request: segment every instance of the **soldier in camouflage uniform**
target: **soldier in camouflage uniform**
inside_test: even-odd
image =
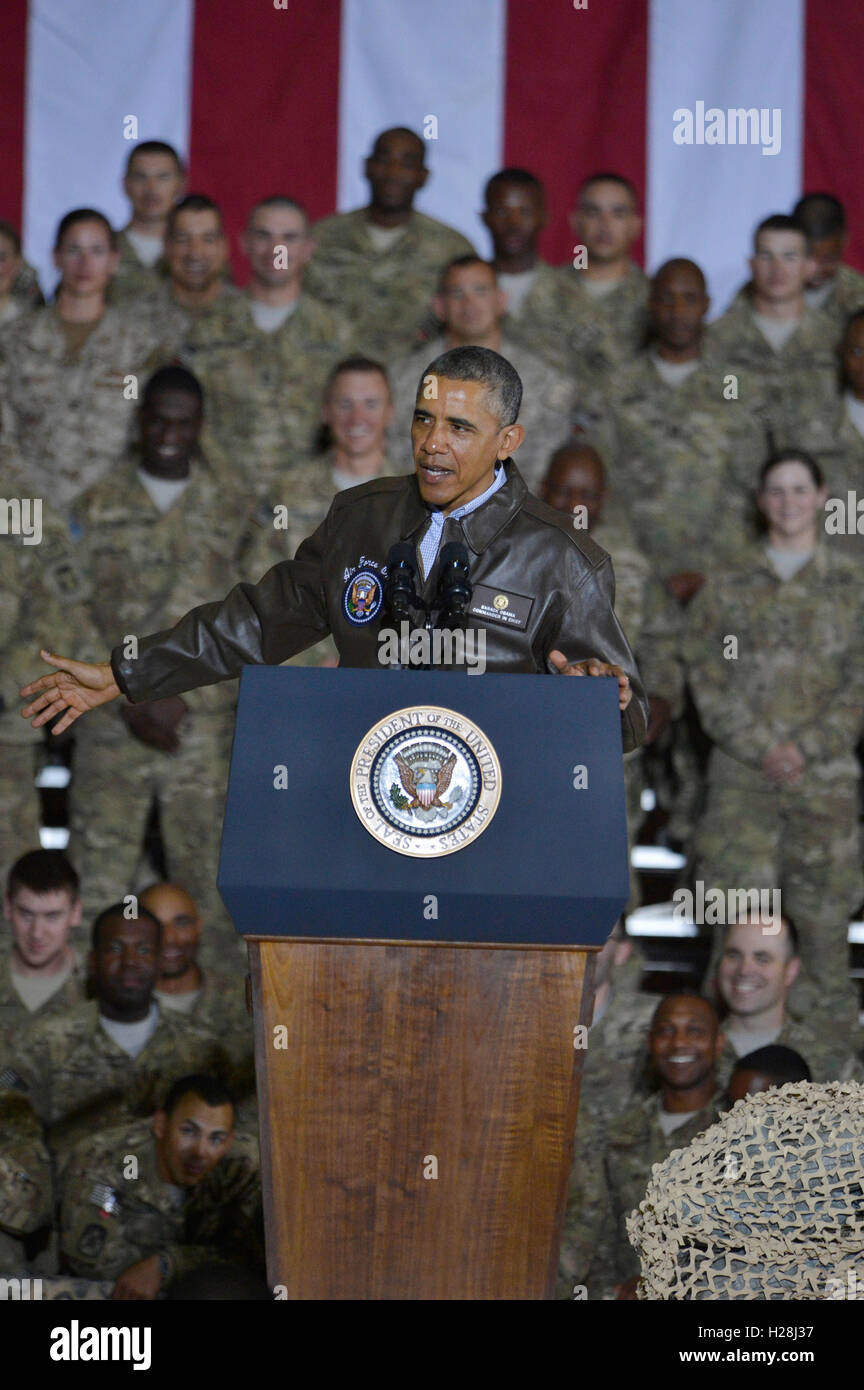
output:
[[[214,1259],[233,1259],[248,1264],[263,1264],[260,1183],[256,1164],[249,1151],[233,1151],[234,1117],[230,1094],[214,1077],[190,1076],[179,1078],[151,1122],[138,1122],[114,1128],[81,1142],[74,1151],[63,1175],[60,1198],[61,1254],[65,1267],[74,1274],[94,1279],[115,1278],[114,1297],[154,1298],[164,1293],[171,1283]]]
[[[757,410],[769,434],[770,450],[803,444],[796,436],[803,417],[831,410],[837,391],[838,367],[837,356],[838,328],[828,315],[805,304],[805,285],[814,268],[805,234],[791,218],[779,215],[767,218],[756,229],[751,261],[752,291],[738,298],[708,329],[706,348],[724,377],[732,377],[740,399]]]
[[[679,701],[681,680],[678,656],[679,626],[674,604],[651,575],[650,563],[637,543],[626,514],[614,504],[608,507],[605,474],[601,457],[591,445],[572,444],[554,451],[538,493],[548,505],[573,514],[574,528],[587,530],[593,539],[612,556],[615,579],[615,610],[637,656],[652,712],[645,743],[650,745],[663,731]],[[640,797],[643,784],[643,751],[639,749],[625,755],[629,844],[634,845],[642,817]],[[630,909],[639,901],[639,881],[631,867]]]
[[[455,260],[444,271],[432,308],[445,325],[445,334],[392,364],[391,373],[395,411],[390,433],[392,452],[402,449],[410,436],[419,380],[430,359],[452,348],[474,345],[493,349],[512,363],[522,380],[523,392],[519,418],[526,436],[519,450],[518,466],[529,488],[536,491],[551,450],[570,439],[576,403],[573,383],[517,342],[506,338],[501,327],[506,301],[498,286],[493,266],[473,255]]]
[[[155,997],[161,1009],[180,1013],[212,1037],[217,1038],[230,1062],[230,1081],[235,1097],[254,1091],[254,1043],[251,1020],[246,1005],[246,977],[238,959],[235,969],[229,973],[198,964],[204,926],[200,911],[194,899],[180,885],[162,882],[153,885],[140,895],[140,901],[163,925]]]
[[[28,1264],[26,1239],[50,1223],[53,1215],[53,1188],[50,1156],[42,1138],[42,1126],[28,1098],[20,1093],[7,1091],[0,1095],[0,1226],[0,1275],[16,1274]]]
[[[279,490],[257,506],[252,520],[256,523],[251,548],[241,557],[243,571],[256,580],[274,564],[293,556],[301,542],[315,531],[325,517],[336,493],[378,477],[408,471],[395,465],[387,455],[387,430],[394,415],[389,380],[383,365],[360,355],[343,359],[330,374],[321,411],[323,450],[307,461],[282,473]],[[289,660],[293,665],[337,665],[339,659],[331,636]],[[397,454],[411,455],[409,437]]]
[[[131,221],[118,233],[117,243],[120,256],[117,271],[111,286],[110,296],[113,302],[134,301],[142,296],[151,295],[161,287],[169,274],[164,255],[164,238],[170,211],[183,194],[185,187],[185,172],[182,161],[173,147],[163,141],[145,141],[134,146],[128,157],[123,186],[132,207]]]
[[[157,278],[150,289],[136,298],[134,305],[126,307],[148,325],[151,333],[165,347],[165,358],[176,357],[192,325],[207,319],[223,307],[224,301],[237,298],[239,293],[227,277],[229,246],[224,231],[220,209],[211,199],[203,195],[188,195],[172,208],[167,219],[164,254],[168,278]]]
[[[66,526],[44,499],[35,496],[17,471],[0,466],[0,488],[8,510],[17,502],[21,524],[16,534],[11,524],[7,534],[0,534],[0,877],[5,878],[13,860],[24,850],[40,844],[41,805],[35,781],[45,737],[21,718],[18,692],[40,648],[74,632],[83,649],[89,648],[84,589],[76,572],[73,541]]]
[[[826,1024],[823,1009],[802,1021],[788,1014],[785,1002],[800,968],[796,929],[784,918],[780,933],[772,931],[776,924],[758,916],[719,928],[723,936],[716,980],[719,998],[726,1011],[724,1026],[726,1044],[718,1064],[718,1087],[726,1091],[733,1068],[740,1057],[772,1043],[795,1050],[808,1063],[813,1082],[864,1080],[864,1070],[848,1046],[848,1036],[839,1039]],[[773,929],[766,933],[762,926]]]
[[[106,305],[106,291],[117,260],[113,230],[100,214],[83,208],[66,215],[59,225],[55,259],[62,276],[55,303],[15,319],[0,335],[0,403],[3,439],[28,491],[40,493],[62,514],[76,496],[110,470],[126,442],[133,424],[139,379],[160,360],[164,352],[157,334],[143,319],[130,317],[118,307]]]
[[[199,1070],[225,1074],[227,1059],[215,1039],[178,1014],[160,1011],[153,999],[161,929],[158,920],[139,906],[137,918],[124,918],[125,904],[119,903],[101,913],[94,924],[90,969],[96,997],[55,1017],[34,1020],[21,1031],[0,1070],[0,1089],[25,1093],[46,1128],[47,1143],[60,1163],[78,1139],[98,1128],[134,1117],[151,1115],[163,1099],[169,1083],[180,1074]]]
[[[527,349],[563,373],[577,376],[598,392],[619,355],[606,326],[578,311],[566,313],[560,271],[539,258],[539,241],[547,220],[545,192],[539,179],[527,170],[509,167],[496,173],[486,184],[483,219],[491,235],[494,249],[493,260],[500,288],[507,296],[507,311],[501,327],[506,336],[523,344]],[[579,409],[587,410],[584,391]]]
[[[202,417],[200,385],[183,367],[162,368],[145,387],[140,418],[141,446],[116,464],[112,475],[79,499],[75,520],[81,534],[78,563],[90,587],[90,616],[101,648],[117,639],[133,641],[148,631],[171,626],[190,605],[215,598],[228,577],[243,578],[238,567],[247,529],[245,496],[234,491],[197,446]],[[220,830],[236,704],[236,682],[226,682],[185,696],[107,712],[78,737],[70,806],[70,850],[82,874],[86,914],[134,886],[152,799],[158,798],[167,869],[201,902],[214,935],[213,949],[234,952],[235,938],[215,886]]]
[[[626,179],[612,174],[591,176],[580,187],[576,208],[571,217],[571,225],[576,241],[573,264],[561,268],[559,282],[563,290],[562,311],[593,323],[611,340],[619,361],[628,358],[644,346],[648,326],[647,309],[649,283],[646,276],[630,258],[631,249],[641,233],[642,220],[638,213],[635,189]]]
[[[252,281],[241,294],[220,296],[209,312],[190,325],[181,355],[203,383],[208,403],[208,428],[224,451],[243,471],[243,480],[253,497],[266,500],[280,487],[282,478],[310,456],[320,424],[321,399],[330,371],[350,347],[351,327],[338,311],[303,292],[303,269],[314,248],[304,209],[288,198],[271,198],[252,209],[243,242],[252,268]]]
[[[32,1019],[61,1014],[84,999],[84,976],[69,937],[81,921],[81,904],[77,874],[62,851],[38,849],[21,856],[10,870],[3,911],[13,933],[13,946],[0,967],[0,1052],[8,1050],[23,1025]]]
[[[379,134],[364,167],[371,191],[370,205],[352,212],[332,215],[315,224],[311,233],[318,247],[308,269],[307,290],[349,318],[358,350],[383,361],[412,350],[424,325],[429,329],[428,308],[443,266],[455,257],[474,251],[469,241],[457,231],[413,209],[414,196],[427,182],[424,141],[408,129],[396,128]]]
[[[575,1285],[586,1289],[588,1300],[633,1296],[627,1284],[638,1276],[638,1262],[626,1238],[625,1217],[642,1200],[653,1166],[674,1149],[684,1146],[714,1121],[717,1101],[715,1070],[724,1040],[712,1003],[692,994],[669,995],[657,1007],[650,1027],[649,1048],[662,1081],[662,1094],[637,1101],[605,1129],[596,1128],[580,1116],[580,1133],[573,1161],[559,1265],[559,1298],[573,1298]]]
[[[864,895],[858,832],[859,765],[854,753],[864,722],[864,600],[859,565],[819,534],[825,494],[818,468],[810,459],[782,456],[765,467],[760,502],[768,521],[767,545],[754,547],[748,564],[713,574],[688,611],[685,658],[688,679],[704,730],[712,740],[707,810],[697,832],[695,877],[716,888],[782,889],[782,903],[801,931],[801,957],[810,992],[795,988],[797,1010],[808,1002],[843,1021],[854,1007],[848,975],[847,922]]]

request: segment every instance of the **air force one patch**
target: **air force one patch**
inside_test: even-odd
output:
[[[479,727],[455,711],[435,706],[419,706],[398,710],[370,729],[355,753],[350,772],[350,790],[355,811],[370,835],[395,852],[415,857],[438,857],[460,850],[483,832],[495,814],[501,793],[501,771],[495,751]]]
[[[370,569],[362,569],[350,576],[346,582],[343,598],[343,610],[348,621],[357,626],[362,626],[372,621],[380,611],[383,601],[383,585],[380,576]]]

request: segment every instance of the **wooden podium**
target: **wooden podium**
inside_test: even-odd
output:
[[[553,1297],[585,1042],[593,997],[593,959],[627,900],[628,884],[620,730],[615,682],[487,675],[482,680],[438,672],[248,668],[243,674],[218,882],[227,907],[248,943],[252,977],[269,1282],[289,1299],[539,1299]],[[462,848],[439,857],[413,858],[374,840],[351,802],[348,773],[369,729],[400,710],[429,706],[457,712],[481,729],[500,761],[500,801],[484,830]]]

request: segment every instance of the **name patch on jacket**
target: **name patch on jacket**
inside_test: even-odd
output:
[[[471,606],[469,610],[471,616],[521,630],[526,629],[533,605],[534,599],[485,585],[478,584],[474,586]]]

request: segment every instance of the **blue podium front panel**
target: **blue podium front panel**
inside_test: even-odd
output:
[[[240,933],[258,935],[540,945],[601,945],[624,906],[629,892],[622,753],[616,682],[610,679],[488,674],[479,677],[435,671],[248,667],[242,676],[218,880],[224,902]],[[494,751],[501,774],[488,772],[492,810],[482,802],[490,761],[486,748],[453,779],[447,738],[427,747],[387,723],[375,758],[362,752],[368,733],[398,711],[426,706],[452,711],[478,727]],[[420,844],[419,857],[396,851],[370,833],[352,801],[351,772],[358,752],[356,785],[368,771],[380,797],[381,817],[355,792],[362,815],[379,820],[385,839]],[[455,829],[438,837],[436,815],[448,816]],[[399,827],[417,824],[409,836]]]

